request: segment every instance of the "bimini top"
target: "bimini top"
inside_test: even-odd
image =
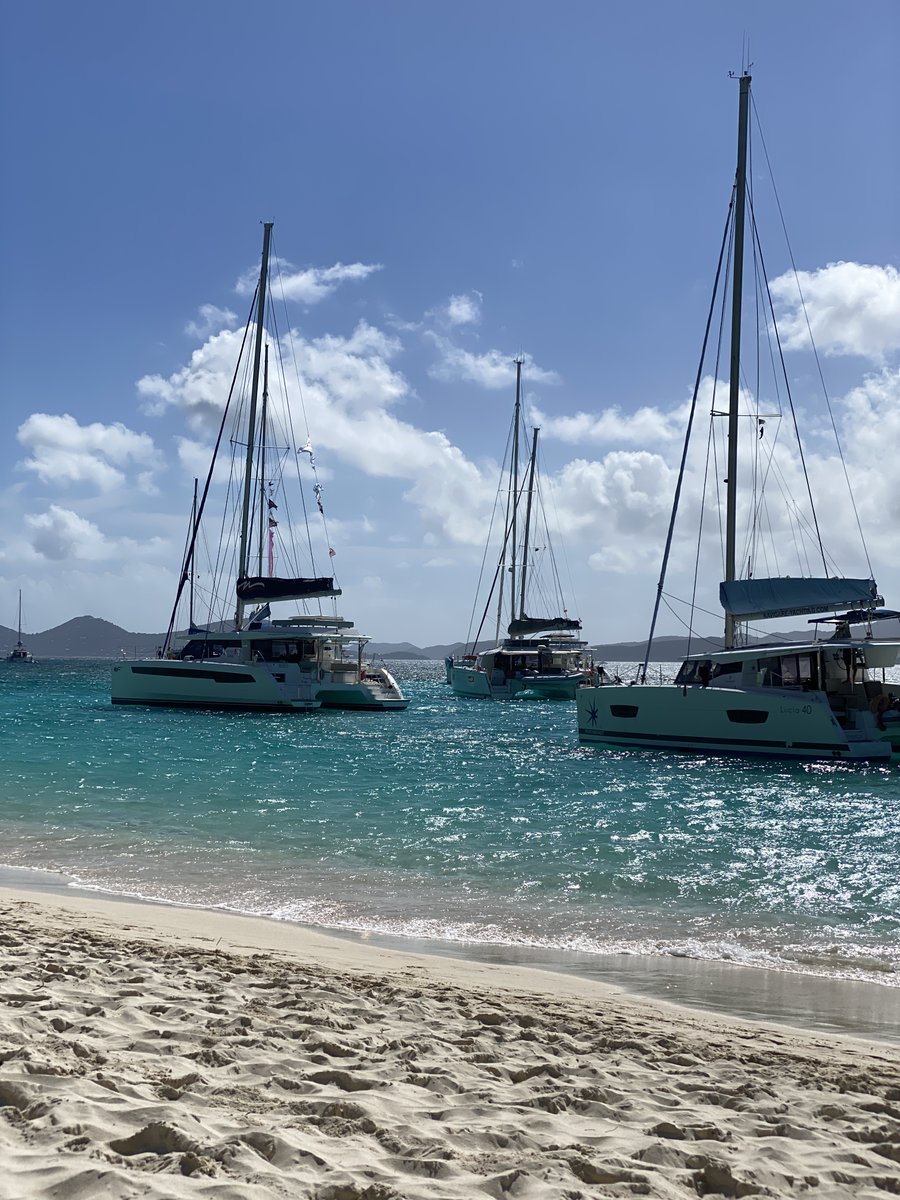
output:
[[[582,624],[580,620],[560,617],[548,618],[535,618],[525,616],[512,620],[508,627],[508,634],[511,639],[544,632],[573,632],[581,630]]]
[[[868,639],[850,639],[837,641],[783,642],[762,642],[747,646],[693,653],[685,657],[684,662],[737,663],[789,655],[814,654],[821,652],[855,652],[861,655],[865,666],[871,668],[893,667],[900,657],[900,641],[875,641]]]
[[[720,584],[720,601],[725,611],[737,619],[743,621],[819,613],[855,607],[869,609],[884,606],[884,600],[878,595],[875,580],[832,578],[793,578],[787,577],[728,581]]]

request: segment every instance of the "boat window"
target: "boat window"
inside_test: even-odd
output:
[[[784,656],[781,660],[781,665],[782,679],[784,686],[796,686],[800,683],[798,658],[795,654],[788,656]]]
[[[204,639],[192,639],[183,648],[180,653],[181,659],[191,659],[196,660],[222,656],[225,650],[223,645]]]
[[[713,669],[712,676],[713,678],[724,675],[740,674],[743,668],[743,664],[740,660],[735,662],[716,663]]]
[[[726,710],[729,720],[735,723],[750,724],[762,724],[768,719],[769,713],[761,710],[735,709]]]
[[[809,684],[814,681],[814,659],[810,654],[785,656],[781,659],[782,669],[782,677],[784,686],[800,686],[804,684]]]
[[[683,663],[675,679],[675,683],[679,685],[687,685],[695,682],[698,664],[694,661],[689,660]]]
[[[817,662],[816,655],[806,654],[798,656],[799,672],[801,683],[808,684],[814,687],[818,686],[817,671]]]
[[[638,706],[632,705],[613,704],[609,707],[611,715],[621,718],[635,718],[638,712]]]
[[[759,681],[760,685],[766,687],[782,687],[781,657],[760,658],[757,662],[757,671],[762,677]]]

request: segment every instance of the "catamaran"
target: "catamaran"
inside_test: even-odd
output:
[[[316,513],[324,534],[322,554],[330,562],[336,554],[327,541],[323,492],[309,435],[304,446],[297,447],[285,363],[280,361],[274,386],[281,389],[279,406],[269,387],[267,318],[275,329],[275,318],[268,308],[272,223],[265,223],[258,285],[242,342],[213,457],[199,503],[195,500],[179,582],[166,637],[155,658],[116,663],[112,678],[112,703],[239,710],[303,711],[324,708],[360,710],[401,710],[409,703],[386,667],[363,660],[367,638],[336,612],[335,599],[343,594],[334,577],[316,570],[309,512]],[[224,435],[231,428],[233,498],[220,528],[238,533],[220,537],[205,589],[206,619],[197,624],[194,609],[203,521]],[[301,538],[294,539],[286,479],[288,466],[296,476]],[[186,635],[175,632],[187,585],[191,600]],[[294,603],[294,613],[276,619],[273,605]],[[309,501],[303,488],[304,475],[313,479]],[[302,571],[301,553],[309,556],[307,569]],[[282,350],[282,339],[274,339],[276,350]]]
[[[578,732],[581,743],[606,747],[646,748],[818,760],[886,761],[899,739],[892,721],[896,702],[884,671],[897,663],[900,642],[877,638],[877,621],[884,602],[872,577],[845,578],[832,571],[816,518],[794,518],[793,538],[805,535],[823,566],[823,576],[762,577],[756,572],[770,561],[761,548],[762,527],[772,519],[762,494],[765,478],[780,471],[766,435],[766,422],[779,415],[764,413],[757,407],[745,412],[741,402],[742,369],[751,370],[756,354],[742,365],[741,338],[745,230],[752,230],[758,301],[765,312],[761,325],[776,329],[757,240],[757,226],[747,176],[751,76],[745,71],[740,77],[737,169],[686,436],[645,658],[632,685],[591,686],[577,691]],[[713,399],[711,422],[727,417],[724,579],[718,592],[725,615],[724,647],[689,654],[671,684],[647,684],[647,670],[660,604],[672,600],[664,588],[677,512],[714,312],[720,307],[715,297],[730,246],[732,283],[728,412],[718,412]],[[751,622],[814,614],[817,632],[807,640],[753,639]],[[739,471],[750,484],[743,514],[747,519],[746,542],[741,542],[742,577],[738,573]],[[738,454],[741,427],[751,427],[750,446],[742,459]],[[794,461],[806,472],[799,440]],[[780,342],[772,358],[780,359]]]
[[[520,486],[519,472],[522,378],[523,358],[516,358],[516,387],[505,516],[499,557],[478,629],[464,655],[445,659],[446,680],[457,696],[501,700],[518,698],[573,699],[577,689],[591,679],[592,659],[587,642],[580,637],[581,620],[569,617],[563,604],[549,532],[542,506],[537,470],[538,427],[533,429],[530,457]],[[477,647],[488,616],[496,605],[495,646],[478,651]],[[528,600],[559,610],[556,615],[537,617],[526,615]],[[499,639],[505,605],[508,618],[505,638]],[[546,576],[553,576],[553,594],[548,604]],[[535,529],[539,529],[543,549],[535,549]],[[549,571],[541,571],[539,556],[549,560]]]
[[[33,656],[25,647],[22,641],[22,593],[20,588],[18,600],[18,613],[17,642],[15,646],[6,657],[6,662],[17,663],[31,663],[34,661]]]

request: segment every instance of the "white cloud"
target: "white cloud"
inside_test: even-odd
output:
[[[440,357],[428,370],[431,378],[447,382],[460,381],[471,382],[490,390],[509,387],[515,379],[515,360],[513,356],[494,349],[478,354],[468,351],[433,331],[427,331],[425,336],[435,345]],[[556,372],[539,367],[528,354],[524,355],[523,374],[528,383],[558,384],[561,380]]]
[[[373,273],[382,269],[382,263],[367,264],[358,262],[350,264],[337,263],[330,267],[310,267],[298,270],[285,261],[273,258],[271,262],[273,295],[307,305],[316,304],[330,295],[344,282],[354,282],[363,280]],[[238,280],[234,290],[240,295],[253,295],[259,278],[259,266],[248,269]]]
[[[209,469],[209,465],[212,457],[212,446],[189,438],[179,437],[176,441],[176,451],[180,463],[189,475],[200,479],[204,479]]]
[[[809,349],[808,319],[816,346],[826,355],[858,355],[878,362],[887,354],[900,349],[900,273],[895,267],[868,265],[851,262],[836,262],[818,270],[784,274],[771,282],[770,289],[781,310],[776,315],[784,346],[789,349]]]
[[[550,437],[569,444],[606,443],[636,442],[641,445],[670,442],[682,438],[686,416],[682,409],[665,412],[656,407],[643,407],[630,414],[623,414],[616,405],[595,414],[580,412],[572,416],[549,417],[536,408],[531,410],[531,422],[541,428],[542,436]]]
[[[229,309],[223,309],[211,304],[204,304],[199,309],[199,320],[187,322],[184,332],[191,336],[199,338],[206,338],[211,332],[233,327],[237,320],[237,315]]]
[[[36,473],[43,483],[62,485],[86,483],[106,492],[124,483],[127,477],[124,469],[132,463],[149,468],[138,476],[138,486],[145,491],[153,490],[152,473],[161,466],[161,459],[149,435],[136,432],[119,423],[108,425],[97,422],[82,427],[73,416],[34,413],[22,424],[17,433],[18,440],[32,455],[21,464],[27,469]]]
[[[452,327],[470,324],[478,324],[481,319],[481,310],[483,298],[480,292],[473,291],[469,293],[451,295],[446,303],[435,309],[429,311],[426,315],[435,318],[439,324]]]
[[[304,386],[320,384],[329,397],[349,409],[363,411],[392,405],[409,393],[409,384],[401,374],[393,370],[389,362],[401,349],[400,340],[387,335],[365,321],[360,321],[349,337],[327,335],[307,341],[295,334],[292,341]]]
[[[424,548],[430,590],[432,619],[441,625],[467,614],[500,475],[498,462],[473,460],[443,432],[421,427],[396,415],[416,393],[397,363],[404,349],[398,333],[361,321],[348,333],[308,338],[292,333],[294,352],[302,380],[302,399],[295,383],[288,382],[297,445],[304,443],[308,421],[322,478],[331,473],[337,482],[325,497],[332,543],[338,551],[337,568],[373,578],[367,589],[353,583],[351,612],[362,624],[384,568],[383,556],[393,544]],[[671,506],[686,415],[683,391],[670,406],[645,404],[630,414],[618,405],[552,418],[535,411],[547,439],[555,439],[558,465],[541,479],[565,553],[599,623],[605,605],[614,605],[621,621],[623,588],[640,603],[651,603]],[[835,403],[852,480],[866,485],[857,498],[879,581],[886,562],[896,572],[896,530],[900,525],[900,501],[892,458],[900,441],[900,376],[883,370]],[[198,433],[175,441],[184,469],[202,477],[241,340],[238,332],[222,331],[207,339],[184,368],[167,378],[142,379],[140,392],[157,409],[184,413]],[[850,575],[859,569],[855,519],[840,481],[841,466],[818,428],[806,456],[828,549]],[[705,427],[710,407],[724,408],[727,385],[704,380],[674,548],[669,586],[676,594],[689,596],[704,473]],[[434,333],[430,337],[458,378],[475,376],[484,386],[511,387],[515,363],[495,351],[471,355]],[[716,520],[709,500],[701,568],[702,601],[715,612],[720,563]],[[374,489],[354,505],[355,473],[401,482],[406,512],[379,508],[384,493]],[[791,524],[781,513],[775,486],[766,518],[784,550],[772,573],[793,573]],[[111,533],[110,517],[87,512],[111,541],[92,542],[89,529],[81,532],[82,553],[130,552]],[[780,485],[802,499],[805,489],[799,462],[779,447]],[[58,552],[71,532],[59,517],[39,528],[44,547]],[[744,460],[769,448],[780,428],[773,417],[759,446],[753,436],[745,438]],[[451,547],[472,547],[471,577],[459,564],[450,572],[451,556],[469,554]],[[575,461],[560,461],[561,444],[582,447]],[[710,492],[725,473],[721,459],[709,473]],[[526,381],[553,374],[526,363]],[[784,421],[779,435],[787,448],[790,422]],[[591,462],[588,446],[598,447]]]
[[[161,415],[169,405],[184,410],[194,428],[206,429],[219,421],[225,404],[243,336],[243,331],[223,331],[212,336],[199,348],[192,353],[190,364],[166,378],[156,374],[142,377],[137,383],[138,394],[143,398],[145,411],[152,415]]]
[[[109,558],[115,553],[115,548],[96,525],[73,512],[52,504],[47,511],[41,514],[26,516],[25,521],[33,549],[43,558],[58,562],[77,560],[98,561]]]

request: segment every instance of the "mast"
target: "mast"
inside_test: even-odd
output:
[[[194,559],[193,548],[195,543],[197,523],[198,487],[198,478],[194,477],[194,484],[192,510],[189,572],[189,632],[193,632],[194,626]]]
[[[735,213],[729,397],[727,469],[725,582],[736,580],[736,548],[739,404],[741,353],[741,332],[747,153],[749,114],[749,100],[751,77],[746,71],[740,78],[740,86],[737,165],[735,183]],[[733,648],[735,641],[735,619],[731,613],[726,613],[725,649]]]
[[[19,589],[18,602],[18,617],[17,640],[17,645],[21,646],[22,628],[22,594],[21,589]]]
[[[260,364],[262,353],[267,279],[272,222],[265,222],[258,290],[258,297],[251,393],[248,426],[238,568],[238,580],[248,576],[249,556],[249,538],[253,481],[255,426],[259,384]],[[238,597],[235,612],[235,627],[240,630],[243,620],[244,602]]]
[[[529,478],[527,494],[527,500],[521,573],[519,615],[520,620],[525,617],[525,605],[526,583],[528,564],[528,555],[532,506],[536,464],[536,457],[539,428],[535,427],[533,431],[533,439],[529,470]]]
[[[514,619],[516,608],[516,522],[518,500],[518,477],[519,431],[521,404],[521,370],[524,359],[520,356],[515,359],[516,369],[516,392],[514,416],[514,426],[511,489],[511,503],[512,507],[510,532],[511,536],[510,597],[510,620]]]
[[[259,484],[260,488],[259,501],[258,574],[263,576],[263,550],[266,528],[266,521],[268,513],[265,477],[267,424],[268,380],[268,369],[269,347],[266,343],[264,357],[262,403],[261,407],[259,444],[260,448],[259,473]]]

